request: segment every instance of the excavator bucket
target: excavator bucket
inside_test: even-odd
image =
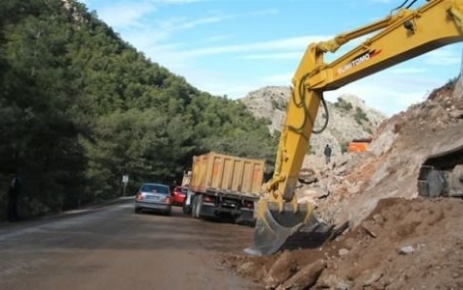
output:
[[[262,199],[257,202],[255,209],[256,223],[254,233],[254,244],[252,248],[248,250],[248,253],[256,255],[269,255],[276,252],[285,244],[286,240],[301,228],[314,226],[317,224],[317,220],[314,215],[312,205],[308,203],[298,204],[296,212],[293,205],[289,203],[285,203],[282,210],[281,210],[278,202]]]

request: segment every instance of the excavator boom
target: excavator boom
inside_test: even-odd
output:
[[[298,177],[310,138],[312,133],[320,133],[313,129],[320,103],[328,114],[323,92],[337,89],[345,85],[405,61],[452,43],[463,41],[463,0],[428,0],[427,3],[416,9],[402,8],[382,20],[349,32],[341,34],[328,41],[309,44],[292,79],[292,89],[278,147],[274,175],[266,185],[266,194],[259,200],[255,210],[256,222],[252,252],[256,254],[265,255],[274,253],[280,249],[288,238],[302,227],[316,228],[319,222],[315,215],[313,206],[309,203],[298,204],[295,192]],[[341,46],[349,41],[376,32],[376,34],[329,64],[324,62],[324,53],[337,51]],[[322,129],[326,128],[328,117]]]

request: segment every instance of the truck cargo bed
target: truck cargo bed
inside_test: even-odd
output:
[[[214,218],[233,217],[236,222],[252,222],[254,218],[253,216],[254,204],[260,197],[260,191],[262,186],[265,167],[265,161],[262,159],[252,159],[220,154],[216,152],[209,152],[209,153],[193,157],[193,163],[189,185],[189,191],[184,207],[185,213],[190,213],[195,218]]]
[[[262,184],[265,167],[265,161],[262,159],[251,159],[221,154],[213,152],[193,157],[193,163],[192,174],[190,182],[190,187],[193,191],[205,193],[211,191],[236,194],[241,195],[259,195]]]

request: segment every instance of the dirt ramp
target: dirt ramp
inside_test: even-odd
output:
[[[238,273],[265,284],[265,280],[272,282],[265,285],[269,289],[283,289],[291,286],[292,281],[298,285],[304,285],[304,277],[300,273],[305,273],[308,282],[304,289],[463,289],[463,226],[461,222],[463,211],[463,201],[459,199],[421,199],[409,200],[398,198],[381,200],[374,211],[354,230],[338,237],[331,241],[328,240],[318,248],[297,249],[267,257],[225,256],[222,262]]]

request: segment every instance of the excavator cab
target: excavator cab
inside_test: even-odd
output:
[[[314,212],[314,206],[308,203],[299,204],[295,192],[298,177],[309,141],[312,133],[321,133],[326,127],[330,116],[322,92],[333,90],[400,63],[449,44],[463,41],[463,0],[427,0],[425,4],[415,9],[409,8],[417,1],[412,1],[407,7],[401,8],[409,1],[407,0],[385,18],[355,30],[337,35],[334,39],[309,45],[302,58],[292,80],[293,85],[277,152],[274,177],[266,184],[266,191],[255,207],[256,224],[254,234],[254,245],[248,252],[260,255],[272,254],[279,250],[289,237],[304,227],[309,232],[316,229],[320,224]],[[449,172],[432,170],[437,162],[433,162],[425,169],[432,174],[422,172],[420,179],[432,180],[431,185],[419,183],[419,187],[428,194],[442,191],[448,184],[436,182]],[[330,63],[325,63],[323,56],[326,52],[335,52],[348,41],[367,35],[373,32],[377,32],[374,36]],[[321,104],[324,109],[325,122],[320,130],[314,130],[315,118]],[[453,179],[463,180],[463,169],[456,167]]]

